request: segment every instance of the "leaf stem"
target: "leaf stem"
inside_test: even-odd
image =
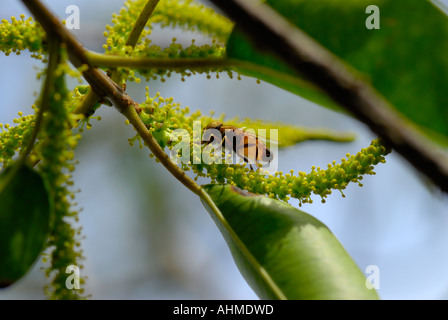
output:
[[[287,298],[266,270],[258,261],[250,251],[241,239],[235,232],[221,212],[209,195],[205,190],[201,188],[199,197],[200,196],[201,200],[206,207],[210,208],[215,216],[227,231],[243,254],[251,264],[254,269],[265,281],[279,300],[287,300]]]
[[[49,36],[49,59],[44,83],[42,88],[38,111],[31,137],[27,144],[23,153],[8,173],[8,174],[2,181],[0,185],[0,193],[4,188],[13,178],[25,162],[33,148],[41,127],[43,119],[43,114],[47,111],[49,103],[51,90],[52,90],[54,79],[54,73],[60,61],[60,43]]]

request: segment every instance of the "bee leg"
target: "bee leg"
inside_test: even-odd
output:
[[[243,158],[243,159],[245,162],[249,164],[251,172],[252,171],[254,171],[253,167],[249,160],[245,155]]]
[[[224,144],[226,140],[226,136],[224,136],[224,137],[219,145],[219,149],[217,151],[221,150],[224,145]]]

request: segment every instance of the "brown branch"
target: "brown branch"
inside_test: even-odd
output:
[[[414,130],[388,104],[385,100],[368,85],[358,78],[337,58],[300,30],[288,22],[280,15],[268,6],[252,0],[210,0],[236,22],[238,28],[245,32],[259,49],[276,55],[308,80],[320,88],[330,97],[358,119],[368,125],[370,129],[384,139],[386,143],[397,151],[417,169],[425,175],[444,191],[448,193],[448,161],[433,145]]]
[[[88,70],[82,73],[91,86],[93,91],[101,97],[106,97],[112,101],[114,105],[130,122],[145,142],[150,150],[168,171],[189,189],[198,196],[203,197],[203,192],[200,186],[190,178],[178,167],[172,162],[151,134],[137,114],[135,110],[135,102],[113,81],[103,72],[97,68],[90,65],[86,55],[87,51],[71,33],[62,24],[51,11],[50,11],[38,0],[22,0],[23,2],[42,26],[49,37],[66,45],[69,55],[69,59],[75,67],[88,66]]]
[[[116,84],[100,70],[89,65],[86,53],[87,52],[74,35],[67,31],[67,30],[53,13],[48,10],[39,0],[23,0],[22,1],[41,25],[49,37],[51,37],[63,43],[67,46],[70,61],[77,69],[85,65],[89,66],[87,70],[83,72],[83,76],[97,94],[101,97],[108,97],[119,109],[120,103],[124,98],[123,89]]]

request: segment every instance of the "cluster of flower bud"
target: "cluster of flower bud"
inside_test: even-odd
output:
[[[326,198],[334,190],[339,190],[342,194],[347,185],[352,182],[362,186],[361,181],[364,175],[374,175],[374,165],[385,162],[385,156],[391,151],[383,145],[379,139],[373,140],[370,146],[353,155],[348,154],[337,164],[335,160],[325,168],[312,167],[310,172],[299,171],[295,175],[293,170],[285,174],[280,171],[271,174],[263,170],[262,166],[255,171],[243,162],[239,164],[214,163],[208,164],[200,159],[193,159],[194,155],[202,154],[205,145],[200,141],[196,141],[193,132],[193,121],[200,121],[202,129],[213,121],[223,122],[224,115],[218,119],[211,116],[203,116],[198,110],[190,115],[189,108],[181,109],[178,103],[173,102],[173,98],[164,98],[157,94],[152,98],[147,91],[146,101],[140,104],[138,111],[141,118],[159,144],[164,148],[172,149],[176,142],[172,140],[172,132],[178,128],[187,130],[190,135],[190,148],[191,152],[188,163],[182,163],[181,166],[184,171],[192,171],[196,180],[200,177],[208,178],[211,182],[231,184],[257,194],[264,194],[270,197],[286,201],[292,198],[298,199],[300,203],[312,203],[312,195],[319,195],[324,203]],[[344,133],[333,136],[327,131],[319,132],[313,129],[308,132],[306,128],[278,124],[279,128],[278,142],[280,146],[288,146],[309,139],[315,140],[316,136],[322,139],[344,141],[350,141],[354,137]],[[244,121],[233,119],[232,123],[241,126],[248,126],[253,125],[257,128],[273,128],[276,124],[248,119]]]
[[[32,57],[42,60],[44,50],[43,45],[43,41],[46,37],[45,33],[40,25],[36,24],[32,18],[25,19],[25,15],[22,14],[18,20],[16,17],[11,17],[11,22],[6,19],[2,19],[0,25],[0,51],[4,52],[7,56],[14,51],[18,56],[22,51],[26,49],[30,51]]]

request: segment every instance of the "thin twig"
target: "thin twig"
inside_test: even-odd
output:
[[[125,44],[126,46],[130,46],[134,48],[137,43],[142,32],[147,23],[148,20],[154,11],[156,7],[159,2],[159,0],[148,0],[145,6],[142,10],[133,27],[127,40]]]
[[[134,48],[138,41],[143,30],[146,25],[148,20],[154,11],[156,7],[160,0],[148,0],[144,7],[140,13],[124,45]],[[117,83],[121,83],[122,80],[120,75],[115,69],[111,75],[111,79]]]
[[[131,46],[133,49],[137,43],[140,36],[149,18],[153,12],[159,1],[160,0],[148,0],[146,4],[135,23],[125,44],[127,46]],[[90,112],[93,105],[102,98],[93,90],[89,90],[80,104],[72,113],[78,114],[82,114],[88,116]],[[113,71],[110,77],[115,83],[120,83],[121,81],[117,72]],[[88,65],[92,66],[97,67],[98,65],[89,61]],[[86,55],[92,55],[92,52],[85,50]],[[90,56],[88,59],[90,60]]]
[[[236,22],[238,28],[245,32],[259,49],[275,54],[297,72],[321,89],[331,98],[358,119],[368,125],[371,130],[383,138],[387,144],[393,148],[444,191],[448,193],[448,160],[438,152],[436,147],[415,130],[396,112],[389,105],[386,101],[367,84],[355,76],[345,64],[300,30],[288,22],[280,15],[268,6],[253,0],[210,0]]]

